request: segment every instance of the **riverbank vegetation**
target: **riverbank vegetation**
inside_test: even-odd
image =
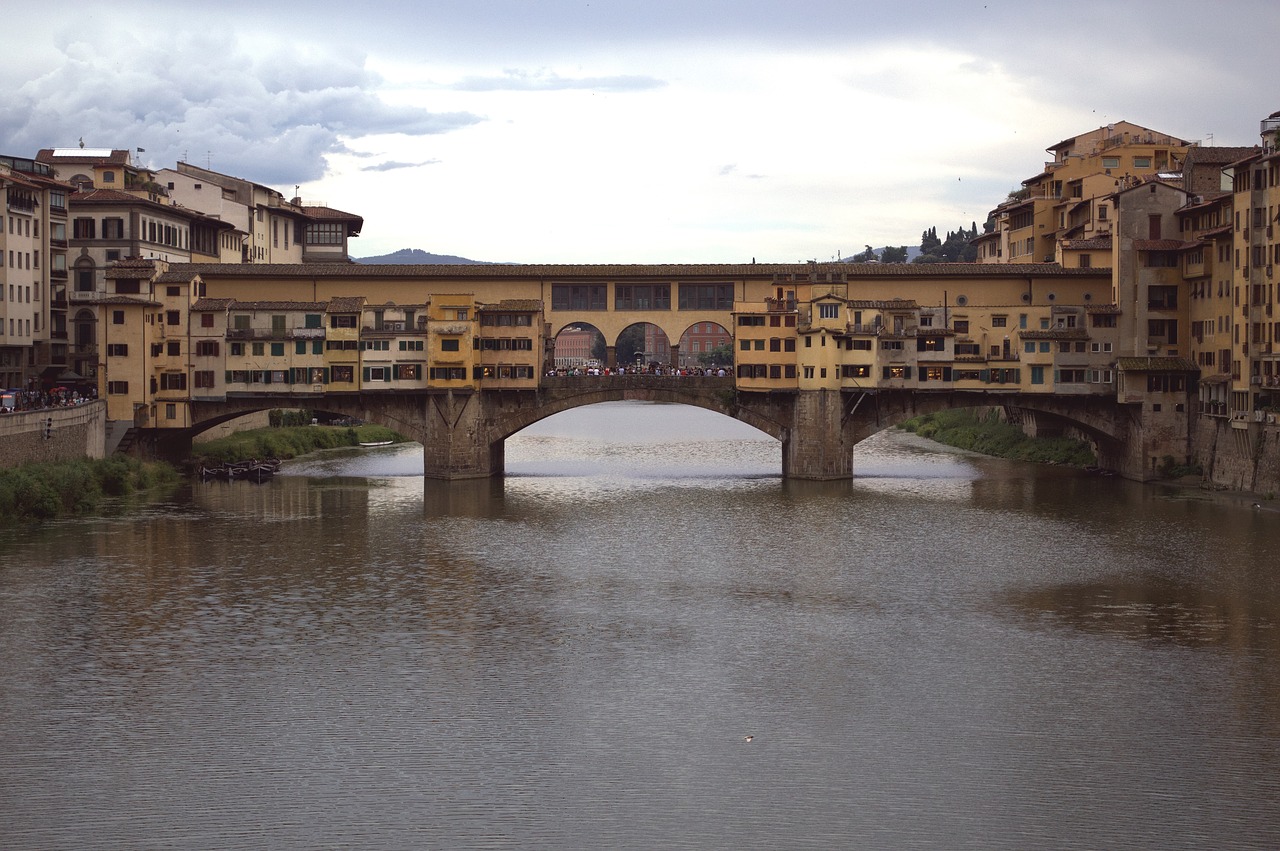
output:
[[[178,471],[168,464],[142,461],[123,455],[100,460],[80,459],[59,462],[35,463],[0,470],[0,523],[84,515],[98,510],[105,500],[156,489],[177,483],[180,478]]]
[[[902,429],[937,442],[987,455],[1024,461],[1086,467],[1096,464],[1095,455],[1087,442],[1065,437],[1033,438],[1026,436],[1018,426],[1003,421],[996,411],[983,411],[971,409],[958,409],[924,415],[902,424]]]
[[[406,438],[391,430],[378,425],[362,424],[353,426],[285,425],[244,431],[193,446],[191,462],[194,466],[215,466],[224,463],[266,458],[289,459],[315,451],[358,445],[362,443],[405,442]]]

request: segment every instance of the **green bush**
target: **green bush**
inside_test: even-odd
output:
[[[87,514],[97,509],[105,496],[115,497],[146,490],[178,481],[177,471],[165,464],[143,462],[133,458],[114,456],[108,459],[96,460],[85,459],[25,465],[0,471],[0,519],[9,520],[46,519]]]
[[[405,441],[404,437],[384,427],[368,424],[355,427],[337,427],[302,425],[250,430],[196,445],[193,449],[192,463],[197,466],[215,466],[221,463],[270,458],[288,459],[319,450],[358,445],[362,442]]]
[[[995,410],[981,412],[971,409],[957,409],[923,415],[902,424],[903,429],[934,441],[959,448],[988,455],[1026,461],[1076,466],[1090,466],[1097,462],[1089,443],[1069,438],[1031,438],[1026,436],[1019,427],[1004,421]]]

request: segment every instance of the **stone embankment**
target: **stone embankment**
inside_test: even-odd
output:
[[[1271,498],[1280,493],[1280,422],[1274,413],[1257,421],[1228,420],[1203,416],[1193,425],[1192,444],[1194,458],[1204,470],[1205,483],[1211,486],[1266,495]]]
[[[100,459],[105,456],[106,403],[100,400],[72,406],[42,409],[30,411],[0,413],[0,468],[16,467],[24,464],[89,458]]]

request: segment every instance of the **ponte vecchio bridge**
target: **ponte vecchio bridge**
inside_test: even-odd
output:
[[[318,409],[386,425],[424,445],[426,476],[445,480],[501,474],[504,439],[545,416],[583,405],[627,399],[686,403],[732,416],[780,440],[785,477],[830,480],[852,476],[851,450],[861,439],[916,415],[952,407],[999,407],[1034,433],[1075,433],[1095,443],[1101,464],[1132,478],[1149,478],[1159,457],[1185,458],[1193,368],[1175,358],[1127,357],[1126,314],[1112,302],[1109,270],[1007,265],[753,264],[704,266],[182,266],[116,274],[122,297],[104,299],[102,327],[130,323],[136,305],[140,333],[157,326],[162,338],[138,348],[151,359],[108,353],[106,383],[111,420],[131,419],[142,441],[167,454],[180,454],[193,434],[243,413],[270,408]],[[723,327],[732,339],[734,366],[727,377],[626,374],[562,376],[548,369],[556,337],[564,329],[589,325],[604,336],[608,371],[621,333],[639,323],[654,326],[674,342],[697,323]]]

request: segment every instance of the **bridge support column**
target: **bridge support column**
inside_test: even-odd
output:
[[[605,361],[604,366],[611,370],[616,368],[618,364],[617,363],[616,346],[605,346]]]
[[[795,399],[792,426],[783,442],[783,478],[818,480],[848,479],[853,476],[852,463],[853,436],[845,426],[841,393],[837,391],[826,390],[798,391]]]
[[[450,393],[434,394],[427,398],[423,441],[424,451],[424,474],[426,478],[447,480],[480,478],[503,473],[505,458],[503,441],[490,441],[486,420],[483,393]]]
[[[673,368],[680,368],[679,347],[678,342],[670,344],[670,360],[669,365]]]

